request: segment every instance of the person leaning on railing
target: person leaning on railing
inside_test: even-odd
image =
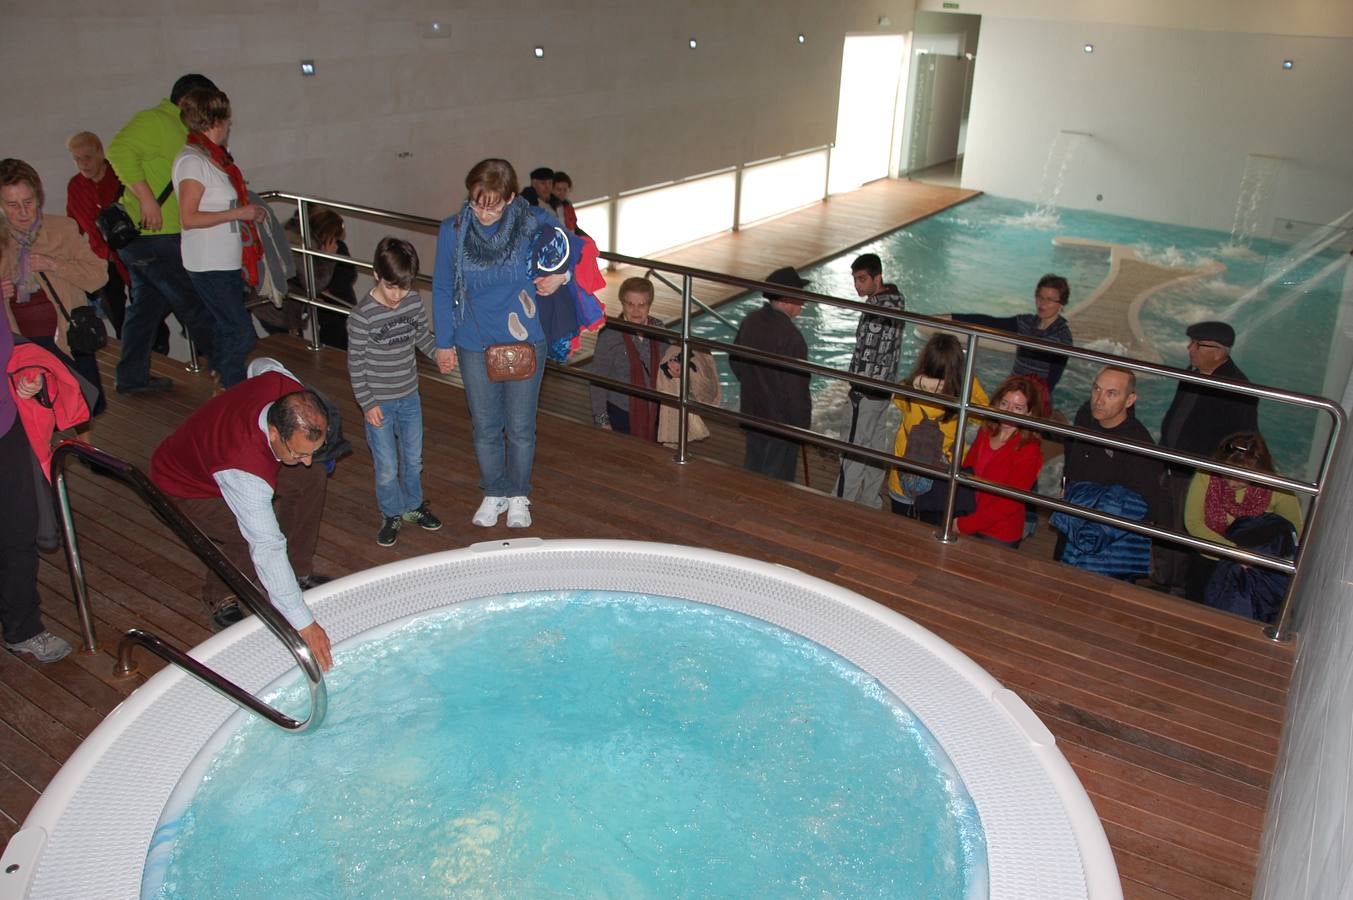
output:
[[[1011,423],[990,419],[983,422],[963,459],[963,468],[980,478],[1024,491],[1032,490],[1043,462],[1040,435],[1033,430]],[[955,518],[955,526],[959,532],[1018,548],[1023,538],[1026,506],[1020,501],[976,490],[974,512]],[[1039,380],[1030,376],[1011,375],[995,389],[990,405],[997,410],[1046,419],[1049,411],[1045,390]]]

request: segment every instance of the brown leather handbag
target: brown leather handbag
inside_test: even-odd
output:
[[[519,381],[529,379],[536,371],[537,359],[534,345],[525,342],[488,345],[485,350],[485,364],[489,380],[493,382]]]

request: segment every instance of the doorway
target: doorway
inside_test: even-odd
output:
[[[899,99],[906,96],[902,85],[907,57],[907,36],[903,35],[846,36],[844,43],[841,83],[835,144],[832,152],[828,186],[829,193],[848,191],[890,174]]]

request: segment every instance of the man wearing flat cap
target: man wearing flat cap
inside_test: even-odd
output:
[[[811,424],[810,374],[730,355],[730,365],[741,386],[740,410],[744,413],[787,425],[808,428]],[[792,320],[803,310],[804,301],[767,292],[763,293],[767,302],[759,309],[747,315],[738,330],[735,343],[757,350],[801,360],[807,360],[807,342]],[[796,441],[745,426],[746,445],[744,468],[784,480],[794,480],[801,444]],[[809,284],[791,267],[783,267],[766,276],[765,282],[800,289]]]
[[[1213,457],[1222,439],[1232,434],[1258,431],[1258,398],[1223,389],[1180,381],[1174,399],[1162,420],[1160,446],[1207,458]],[[1217,321],[1195,323],[1187,328],[1189,370],[1220,380],[1247,382],[1248,378],[1229,356],[1236,337],[1231,325]],[[1193,554],[1175,545],[1157,545],[1153,577],[1158,586],[1182,593],[1188,558]],[[1173,507],[1173,528],[1182,531],[1184,502],[1194,470],[1188,466],[1170,466],[1168,478]]]

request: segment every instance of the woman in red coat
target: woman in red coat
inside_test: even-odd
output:
[[[970,469],[976,477],[1021,490],[1031,491],[1043,463],[1040,435],[1030,429],[1019,428],[1011,423],[989,420],[984,422],[963,460],[964,467]],[[976,494],[976,509],[970,514],[956,518],[955,525],[961,533],[976,536],[1017,548],[1024,534],[1025,503],[978,490]],[[1048,415],[1046,393],[1040,383],[1026,376],[1013,375],[1004,380],[992,396],[991,407],[1002,411],[1043,418]]]

